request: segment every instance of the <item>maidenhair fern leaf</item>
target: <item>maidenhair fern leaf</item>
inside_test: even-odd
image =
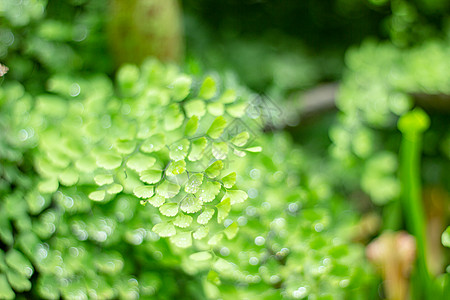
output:
[[[213,156],[217,159],[222,160],[226,158],[228,153],[228,146],[226,142],[216,142],[218,143],[213,143],[212,148],[212,152]]]
[[[225,188],[231,188],[235,185],[236,181],[236,173],[234,172],[232,172],[222,178],[222,182]]]
[[[239,228],[236,222],[232,222],[224,231],[224,232],[228,239],[233,239],[235,237],[239,230]]]
[[[183,211],[186,213],[194,213],[199,211],[202,207],[202,203],[198,198],[191,194],[189,194],[181,203],[180,207],[182,211]]]
[[[250,136],[248,132],[246,131],[244,131],[240,133],[239,134],[232,138],[231,143],[239,147],[243,147],[248,141]]]
[[[171,217],[175,216],[178,212],[178,204],[176,203],[166,203],[159,207],[159,211],[162,212],[160,213],[166,216]]]
[[[199,97],[207,100],[210,99],[216,95],[217,89],[215,80],[210,76],[207,76],[204,80],[200,88],[199,95],[198,94]]]
[[[184,99],[189,95],[191,86],[192,84],[192,80],[189,76],[185,75],[179,75],[169,86],[172,90],[172,98],[176,101],[180,101]]]
[[[199,123],[199,118],[195,115],[191,117],[187,123],[185,129],[185,135],[188,136],[193,136],[197,131]]]
[[[170,146],[170,150],[169,155],[172,160],[177,161],[182,160],[186,157],[189,150],[190,144],[189,140],[185,139],[182,139],[182,140],[175,143]]]
[[[205,115],[206,111],[205,104],[203,100],[198,99],[194,99],[187,102],[184,106],[185,112],[186,112],[186,116],[190,118],[194,116],[194,115],[198,117],[199,119]]]
[[[150,169],[155,163],[156,161],[155,157],[149,156],[141,153],[137,153],[133,155],[127,160],[126,166],[138,172],[139,172]]]
[[[113,175],[111,174],[99,174],[94,177],[94,182],[95,180],[96,184],[100,186],[113,183],[114,181]]]
[[[173,183],[166,180],[156,188],[156,193],[161,196],[167,198],[172,198],[176,196],[179,192],[180,190],[180,186],[174,183]]]
[[[196,174],[192,174],[189,179],[185,186],[185,192],[188,193],[192,194],[197,193],[197,192],[203,181],[203,175],[202,173],[198,173]]]
[[[170,238],[170,241],[176,246],[182,248],[187,248],[191,246],[192,244],[192,237],[191,232],[180,232]]]
[[[213,201],[218,194],[219,194],[221,186],[220,183],[213,181],[215,182],[204,182],[200,188],[198,193],[196,194],[199,199],[203,202],[209,202]]]
[[[223,163],[221,160],[217,160],[208,167],[205,171],[206,175],[207,175],[211,178],[214,178],[220,175],[220,173],[223,168]]]
[[[158,133],[151,136],[145,140],[144,141],[141,146],[141,150],[146,153],[156,152],[162,149],[166,144],[166,140],[165,135],[161,133]]]
[[[206,261],[211,259],[212,257],[211,253],[206,251],[200,251],[202,252],[197,252],[190,255],[189,257],[191,260],[198,261]]]
[[[96,201],[101,201],[105,199],[106,191],[104,190],[98,190],[100,191],[96,191],[92,192],[88,195],[89,199]]]
[[[147,199],[153,196],[154,194],[154,188],[153,186],[143,185],[142,186],[138,186],[135,188],[134,188],[133,192],[136,197],[144,199]]]
[[[191,216],[183,214],[184,213],[179,213],[176,217],[173,222],[174,225],[181,228],[185,228],[191,225],[193,219]]]
[[[164,122],[164,126],[165,130],[169,131],[173,131],[181,126],[184,120],[184,116],[180,110],[180,108],[178,104],[173,104],[169,106],[168,107],[165,113]]]
[[[211,138],[215,139],[219,138],[222,134],[225,128],[227,123],[224,117],[222,116],[218,116],[213,122],[207,131],[207,136],[208,134]]]
[[[159,236],[164,237],[168,237],[173,236],[176,234],[176,230],[173,224],[164,222],[165,223],[159,223],[153,226],[152,231],[158,234]]]
[[[186,162],[183,160],[178,160],[180,161],[175,161],[171,162],[169,166],[166,171],[166,175],[170,176],[174,176],[179,175],[185,172],[186,168]]]
[[[193,235],[194,239],[195,239],[199,240],[204,238],[208,235],[209,231],[209,227],[204,226],[200,226],[194,231]]]
[[[96,162],[98,166],[108,170],[115,169],[119,167],[122,163],[122,158],[118,155],[106,153],[104,153],[98,156],[97,157]]]
[[[224,196],[224,198],[222,199],[229,198],[230,200],[230,204],[233,205],[241,203],[245,201],[248,197],[247,193],[243,191],[239,190],[228,190]]]
[[[193,141],[192,140],[190,155],[189,153],[188,159],[191,161],[197,161],[201,159],[203,155],[208,142],[206,138],[204,137],[202,137]]]
[[[148,201],[151,205],[155,207],[159,207],[164,204],[166,198],[162,196],[158,195],[154,195],[154,196],[148,199]]]
[[[211,208],[209,208],[205,210],[197,217],[197,223],[204,225],[205,225],[210,221],[213,216],[215,211]]]
[[[149,170],[145,170],[139,173],[140,177],[140,180],[144,182],[149,184],[153,184],[158,182],[161,180],[162,174],[162,170],[154,169],[147,169]]]
[[[218,204],[216,206],[218,213],[217,217],[218,223],[222,223],[228,215],[231,209],[231,207],[230,198],[227,198],[223,200]]]

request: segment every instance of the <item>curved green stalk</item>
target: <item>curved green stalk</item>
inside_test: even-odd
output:
[[[404,215],[408,229],[416,237],[417,249],[417,274],[420,281],[421,291],[419,297],[423,299],[431,299],[430,295],[431,281],[426,261],[426,239],[425,235],[426,229],[426,225],[422,200],[421,193],[420,159],[421,153],[423,132],[429,127],[429,118],[423,110],[419,109],[415,109],[401,117],[398,123],[398,129],[403,133],[400,155],[400,176],[402,188],[401,200],[405,214]]]

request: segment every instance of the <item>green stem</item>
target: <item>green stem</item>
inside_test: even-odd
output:
[[[428,128],[429,124],[428,116],[422,110],[416,109],[403,116],[399,121],[398,126],[403,135],[400,153],[400,176],[402,188],[401,200],[405,213],[404,215],[408,229],[416,238],[417,248],[417,274],[420,279],[421,290],[423,299],[429,299],[431,285],[431,281],[426,261],[426,226],[425,217],[421,194],[420,156],[421,158],[422,138],[423,132]]]

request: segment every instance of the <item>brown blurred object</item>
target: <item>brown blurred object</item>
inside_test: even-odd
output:
[[[381,220],[379,215],[374,212],[364,214],[361,219],[354,229],[353,241],[365,243],[373,236],[377,233],[380,228],[381,224]]]
[[[429,267],[431,273],[435,275],[442,273],[445,259],[444,254],[444,248],[441,242],[441,235],[448,223],[446,219],[449,214],[450,206],[449,195],[441,186],[426,186],[423,192],[424,206],[426,212],[427,228],[426,237],[427,235],[427,264]]]
[[[385,232],[367,246],[366,251],[366,255],[373,264],[378,267],[382,274],[384,281],[384,287],[387,299],[394,300],[405,300],[408,296],[409,276],[416,257],[416,243],[414,237],[403,231],[398,232]]]
[[[117,64],[130,63],[140,64],[146,57],[153,56],[163,61],[180,62],[182,59],[184,50],[183,47],[182,18],[180,6],[177,0],[110,0],[110,10],[108,24],[107,28],[110,47]]]
[[[0,64],[0,77],[4,76],[9,70],[9,68],[2,64]]]

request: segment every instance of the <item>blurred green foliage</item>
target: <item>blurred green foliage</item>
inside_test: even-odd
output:
[[[183,73],[179,67],[148,59],[142,66],[122,65],[113,81],[114,64],[107,45],[107,0],[22,1],[6,0],[0,3],[0,61],[11,69],[0,83],[0,298],[43,299],[116,299],[255,299],[380,299],[379,279],[365,259],[363,244],[355,242],[360,217],[349,200],[349,193],[361,188],[377,206],[396,202],[401,191],[397,174],[400,133],[396,129],[396,119],[414,107],[417,94],[450,94],[447,1],[354,0],[326,1],[286,1],[284,6],[275,1],[184,1],[188,57]],[[337,105],[340,111],[326,138],[319,141],[321,151],[294,143],[287,133],[262,133],[265,127],[258,96],[236,82],[241,81],[251,88],[284,98],[288,93],[324,82],[342,79]],[[431,114],[431,129],[424,135],[424,182],[448,187],[450,137],[445,115]],[[442,236],[442,244],[448,246],[448,228]],[[391,38],[387,43],[366,37]],[[202,69],[217,69],[207,77]],[[306,137],[319,138],[315,131]],[[361,46],[346,49],[364,40]],[[328,132],[326,124],[318,129]],[[329,146],[331,155],[324,157]]]

